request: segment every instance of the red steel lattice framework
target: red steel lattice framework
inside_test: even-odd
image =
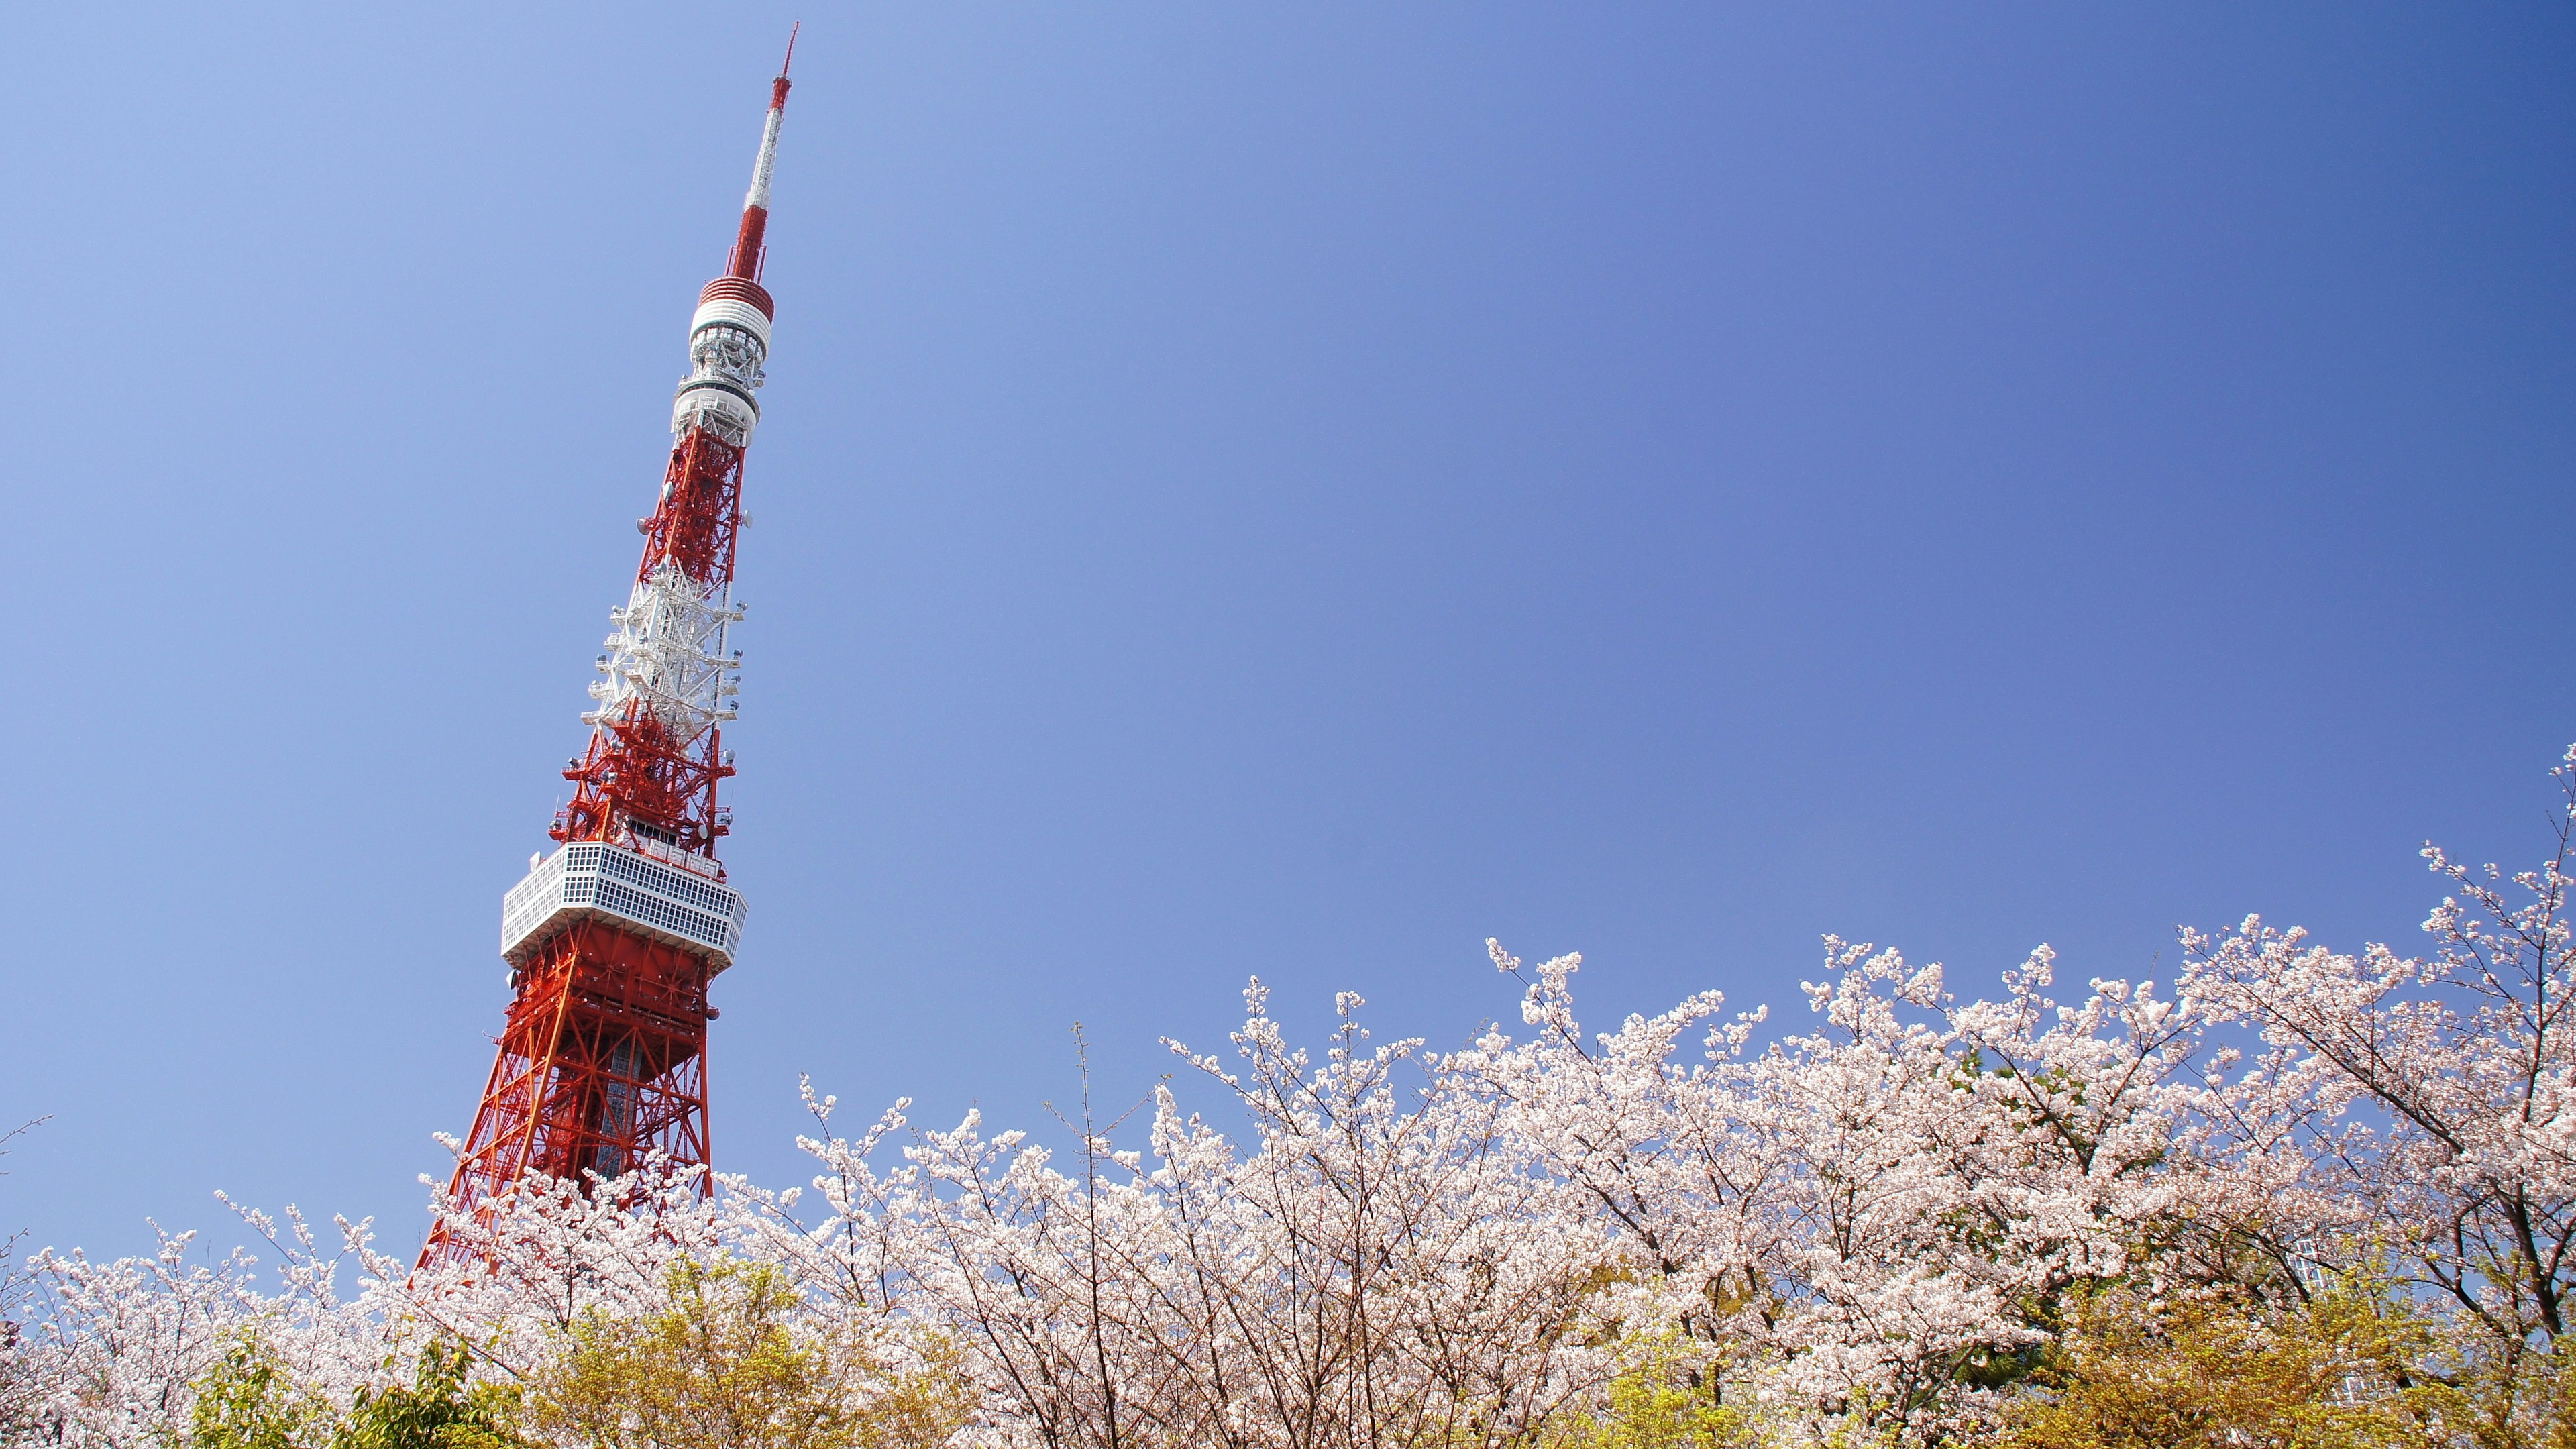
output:
[[[771,172],[789,81],[784,63],[773,87],[754,177],[725,273],[704,288],[690,331],[691,370],[675,400],[672,451],[631,591],[598,664],[588,748],[563,771],[576,790],[548,832],[558,844],[505,899],[503,935],[513,994],[494,1063],[449,1187],[454,1202],[478,1211],[530,1173],[578,1181],[615,1176],[659,1157],[676,1170],[710,1163],[707,1056],[710,981],[730,964],[744,908],[714,853],[731,820],[718,803],[718,784],[735,773],[720,725],[734,718],[740,651],[726,648],[727,632],[743,613],[731,598],[745,457],[754,427],[775,307],[761,284]],[[421,1265],[469,1256],[441,1224],[422,1249]]]

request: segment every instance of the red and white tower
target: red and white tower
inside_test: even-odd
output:
[[[458,1204],[475,1208],[531,1171],[565,1179],[627,1172],[658,1150],[676,1168],[710,1162],[707,1059],[710,981],[731,964],[746,908],[714,852],[731,819],[718,802],[718,784],[735,773],[721,726],[734,719],[741,654],[727,639],[744,610],[731,599],[745,454],[755,431],[775,308],[760,282],[774,158],[789,83],[786,64],[775,79],[750,190],[726,271],[703,289],[688,333],[690,371],[678,388],[671,425],[675,443],[653,513],[638,524],[646,539],[631,589],[598,660],[587,750],[563,771],[576,790],[548,832],[560,845],[504,896],[501,945],[514,992],[494,1064],[450,1188]],[[442,1231],[423,1248],[424,1265],[451,1251]]]

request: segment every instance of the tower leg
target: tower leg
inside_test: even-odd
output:
[[[453,1202],[488,1222],[492,1202],[529,1172],[582,1184],[583,1191],[659,1159],[668,1170],[707,1166],[709,1131],[705,1068],[708,965],[704,958],[588,920],[546,943],[516,975],[517,991],[477,1115],[449,1186]],[[424,1267],[463,1261],[474,1255],[441,1224],[434,1229],[417,1262]]]

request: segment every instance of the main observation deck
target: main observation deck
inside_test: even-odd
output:
[[[505,895],[500,953],[515,966],[522,964],[544,941],[581,920],[603,920],[709,959],[717,973],[730,967],[748,906],[743,895],[698,868],[691,868],[595,840],[568,843],[540,862]],[[680,856],[693,864],[703,857]]]

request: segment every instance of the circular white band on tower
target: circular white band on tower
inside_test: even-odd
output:
[[[757,308],[748,302],[723,298],[703,302],[697,309],[691,322],[690,335],[693,342],[698,333],[711,326],[730,326],[749,333],[756,339],[765,354],[771,341],[771,322]]]
[[[757,406],[739,389],[730,384],[704,379],[694,379],[682,385],[674,404],[672,430],[675,435],[683,434],[709,416],[722,421],[716,430],[737,446],[746,446],[759,418]]]

